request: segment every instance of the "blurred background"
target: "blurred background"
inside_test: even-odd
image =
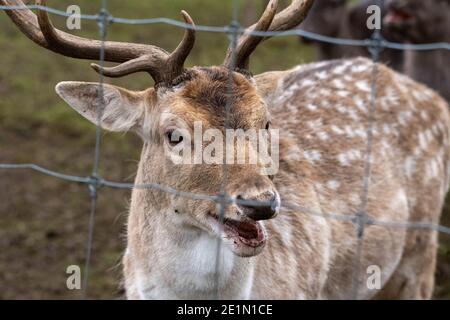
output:
[[[57,97],[53,87],[59,82],[67,80],[84,81],[98,81],[98,75],[90,69],[89,62],[62,57],[37,46],[20,33],[4,12],[0,12],[0,163],[35,163],[52,170],[87,177],[92,170],[95,140],[95,127],[81,117]],[[72,299],[81,297],[80,290],[68,290],[66,286],[66,268],[70,265],[84,266],[90,204],[90,196],[87,186],[63,181],[29,170],[0,170],[0,299]],[[99,192],[99,204],[96,217],[88,298],[119,299],[123,297],[121,282],[121,255],[125,247],[124,230],[130,191],[101,188]],[[108,11],[115,17],[136,18],[166,17],[180,20],[179,13],[183,8],[189,12],[198,25],[227,26],[231,19],[232,1],[192,0],[151,1],[127,0],[108,0]],[[316,60],[349,55],[364,55],[368,53],[339,53],[332,57],[324,57],[320,53],[318,45],[295,36],[271,38],[252,55],[251,69],[254,74],[272,70],[281,70]],[[133,182],[141,146],[140,139],[132,134],[127,135],[102,132],[100,176],[113,181]],[[149,43],[171,50],[177,45],[183,34],[183,30],[164,24],[142,25],[125,25],[113,24],[108,29],[107,40]],[[225,34],[198,32],[197,42],[185,66],[221,64],[229,42]],[[450,237],[441,235],[435,297],[439,299],[450,299]],[[266,4],[266,0],[240,0],[240,23],[249,25],[256,21]],[[320,0],[332,14],[334,23],[344,24],[349,6],[359,5],[360,1]],[[152,85],[152,79],[144,73],[106,81],[129,89],[142,90]],[[96,14],[100,8],[100,1],[76,0],[48,1],[49,6],[65,11],[68,5],[75,4],[80,6],[83,14]],[[81,30],[69,31],[74,34],[91,38],[98,38],[98,27],[95,22],[82,20]],[[384,62],[402,72],[403,57],[398,57],[398,52],[387,52]],[[65,18],[50,15],[55,26],[66,31]],[[446,207],[441,224],[450,225],[450,216]],[[326,33],[310,23],[303,28],[313,32]],[[361,37],[343,32],[342,37]],[[283,0],[282,5],[286,5],[291,1]]]

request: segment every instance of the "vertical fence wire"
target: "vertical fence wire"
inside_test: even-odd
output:
[[[92,181],[89,185],[89,189],[91,200],[91,205],[88,224],[88,233],[86,247],[85,266],[84,270],[83,289],[83,299],[87,299],[87,294],[89,277],[89,273],[92,257],[93,242],[96,212],[97,208],[99,181],[98,174],[100,159],[101,137],[101,121],[105,107],[104,90],[104,78],[103,69],[105,62],[105,43],[107,35],[108,21],[107,0],[101,0],[101,7],[97,22],[101,40],[101,45],[99,55],[100,70],[98,90],[98,107],[96,111],[96,127],[95,142],[93,166],[91,175]]]
[[[364,237],[364,233],[369,218],[368,209],[368,203],[372,165],[373,134],[377,97],[377,88],[378,66],[379,59],[381,48],[380,44],[382,39],[381,30],[376,28],[372,34],[373,45],[368,48],[373,62],[372,71],[370,98],[368,109],[367,134],[367,138],[365,154],[365,159],[362,183],[362,189],[359,209],[355,216],[354,222],[356,229],[357,242],[355,256],[353,265],[352,292],[351,298],[356,301],[359,297],[359,289],[362,284],[361,281],[361,264],[363,257]],[[379,8],[384,8],[384,0],[377,0],[377,4]]]
[[[228,80],[228,88],[227,99],[225,109],[224,130],[226,131],[229,127],[230,110],[234,100],[232,96],[234,85],[234,78],[233,73],[236,63],[236,50],[238,38],[238,34],[240,27],[239,20],[240,0],[233,0],[232,5],[232,20],[229,26],[229,30],[228,34],[229,40],[229,47],[231,51],[231,61]],[[228,174],[227,154],[225,152],[223,155],[221,188],[220,193],[221,200],[216,207],[219,207],[219,219],[220,235],[217,240],[215,268],[215,298],[216,300],[220,299],[220,271],[221,257],[223,242],[222,238],[223,234],[223,227],[226,211],[229,205],[229,200],[230,198],[227,192]]]

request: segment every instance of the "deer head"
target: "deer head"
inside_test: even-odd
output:
[[[431,0],[427,1],[411,0],[387,0],[388,13],[384,19],[384,25],[386,30],[400,40],[418,44],[423,43],[450,41],[449,31],[450,29],[450,0]]]
[[[383,17],[386,12],[386,6],[384,2],[380,3],[376,0],[362,0],[350,5],[346,0],[317,0],[312,7],[306,19],[299,27],[303,30],[331,37],[338,37],[356,39],[368,39],[374,31],[367,28],[366,24],[368,16],[367,12],[367,8],[372,5],[383,5],[381,8]],[[301,38],[302,42],[310,42],[311,40]],[[392,40],[387,34],[382,34],[390,40]]]
[[[157,183],[169,186],[177,190],[210,195],[218,195],[222,189],[223,169],[221,164],[191,163],[176,164],[173,160],[184,146],[193,144],[192,138],[195,124],[200,123],[204,131],[213,129],[225,134],[227,129],[268,129],[270,121],[270,114],[248,70],[250,53],[266,38],[253,36],[247,31],[281,31],[293,28],[303,20],[312,2],[307,0],[294,0],[289,7],[277,14],[277,0],[271,0],[259,21],[248,29],[239,39],[235,51],[229,49],[222,66],[184,68],[183,63],[194,45],[195,31],[191,28],[186,29],[184,37],[176,49],[170,53],[153,45],[105,41],[104,46],[104,60],[120,64],[113,67],[102,67],[96,64],[91,65],[94,70],[108,77],[120,77],[137,72],[147,72],[154,80],[155,86],[140,92],[136,92],[106,84],[101,88],[98,83],[72,82],[61,82],[56,87],[57,94],[85,118],[94,123],[99,120],[102,128],[113,131],[134,131],[142,137],[144,145],[135,184]],[[280,208],[280,197],[270,177],[262,172],[262,164],[256,163],[230,165],[226,171],[228,184],[224,187],[228,195],[243,202],[257,200],[267,204],[261,205],[232,203],[227,207],[224,219],[224,237],[235,254],[242,256],[254,255],[260,252],[266,241],[264,226],[258,221],[273,218]],[[221,228],[218,221],[219,213],[215,203],[183,198],[149,189],[136,190],[132,194],[139,211],[147,216],[135,218],[144,220],[155,219],[156,212],[166,224],[199,229],[216,236],[221,236]],[[77,37],[54,28],[45,11],[38,11],[36,17],[30,10],[9,10],[8,15],[24,34],[39,45],[54,52],[70,57],[95,60],[99,59],[102,45],[100,41]],[[0,0],[1,5],[19,5],[23,3],[18,0]],[[181,14],[188,25],[194,26],[193,20],[184,10]],[[245,152],[248,156],[257,151],[247,146]],[[45,0],[38,0],[36,4],[45,5]],[[205,142],[201,147],[203,151],[207,146]]]

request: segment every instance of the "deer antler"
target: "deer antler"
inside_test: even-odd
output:
[[[107,77],[119,77],[142,71],[148,72],[156,83],[169,82],[182,73],[184,62],[193,47],[195,40],[195,29],[187,28],[181,42],[175,50],[170,54],[163,49],[152,45],[109,41],[104,42],[105,61],[121,63],[116,67],[107,68],[92,63],[92,67],[98,72],[102,72]],[[39,45],[54,52],[70,57],[83,59],[98,60],[102,46],[102,41],[83,38],[69,34],[54,28],[46,12],[41,9],[36,15],[29,10],[5,10],[9,17],[27,37]],[[0,5],[11,6],[25,6],[21,0],[0,0]],[[193,19],[183,10],[182,15],[187,24],[194,26]],[[45,6],[46,0],[36,0],[36,4]]]
[[[269,38],[270,37],[264,37],[252,35],[250,32],[255,31],[285,31],[293,28],[299,25],[305,18],[314,1],[315,0],[293,0],[290,6],[279,13],[275,15],[278,4],[278,0],[270,0],[263,14],[258,22],[246,29],[242,37],[239,39],[234,53],[235,57],[234,68],[248,69],[249,65],[249,57],[256,48],[259,43]],[[223,65],[229,68],[232,67],[233,61],[232,63],[233,51],[231,47],[230,47],[227,52]]]

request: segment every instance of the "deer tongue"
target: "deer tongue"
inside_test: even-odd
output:
[[[252,246],[258,246],[264,239],[264,234],[261,227],[259,223],[252,221],[225,220],[224,225],[225,229],[230,235],[234,237],[238,237],[240,241],[241,241],[247,245]]]

